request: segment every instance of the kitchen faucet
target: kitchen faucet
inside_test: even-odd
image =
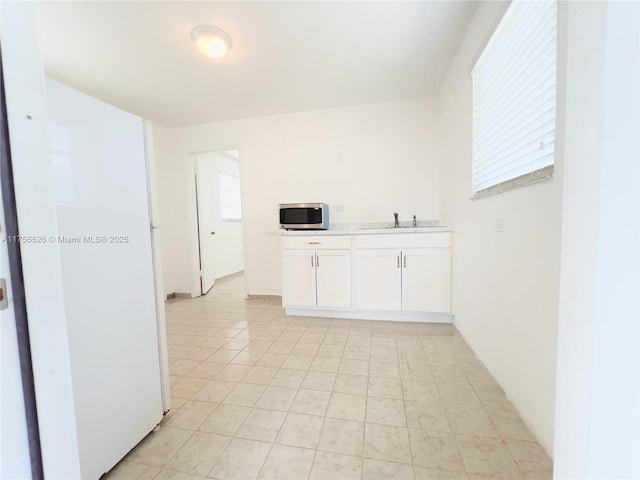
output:
[[[399,226],[398,213],[396,212],[393,213],[394,217],[394,228],[398,228]]]

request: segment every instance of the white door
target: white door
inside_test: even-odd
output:
[[[156,313],[143,120],[53,81],[46,81],[51,138],[52,172],[55,190],[62,273],[62,284],[67,322],[78,439],[82,478],[97,478],[110,469],[160,422],[163,413],[159,345]]]
[[[9,264],[8,250],[6,241],[1,241],[0,246],[0,278],[7,281],[1,293],[0,305],[2,309],[0,313],[0,390],[1,394],[0,399],[0,443],[0,478],[31,478],[31,473],[26,421],[18,349],[14,307]],[[3,205],[0,201],[0,236],[6,240],[6,225]]]
[[[308,250],[284,250],[282,260],[282,293],[284,306],[301,307],[312,307],[316,305],[316,283],[315,252]]]
[[[217,195],[217,187],[219,183],[219,173],[214,162],[208,161],[199,154],[196,158],[196,184],[200,258],[201,282],[201,293],[206,294],[214,285],[217,274],[216,269],[216,232],[219,228],[220,218],[219,195]]]
[[[451,258],[449,249],[428,248],[430,249],[408,249],[403,252],[402,297],[402,310],[446,313],[450,312],[451,300]]]
[[[316,252],[317,305],[318,307],[337,308],[351,308],[351,257],[349,251],[341,250],[322,250]]]
[[[360,249],[356,251],[356,263],[357,277],[356,282],[357,308],[364,310],[401,310],[401,284],[400,251],[394,250]]]

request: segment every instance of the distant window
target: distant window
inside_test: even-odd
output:
[[[242,220],[241,207],[240,183],[239,178],[222,172],[219,174],[220,186],[220,211],[222,220]]]
[[[473,187],[474,199],[550,178],[553,173],[555,133],[556,97],[556,14],[557,6],[555,1],[523,1],[513,0],[472,69],[473,97]]]

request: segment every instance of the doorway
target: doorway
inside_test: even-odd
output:
[[[220,151],[202,153],[194,155],[194,180],[196,219],[196,235],[198,246],[196,271],[199,271],[200,283],[200,294],[205,295],[215,284],[216,280],[244,271],[244,253],[242,207],[240,183],[239,153],[237,149]]]

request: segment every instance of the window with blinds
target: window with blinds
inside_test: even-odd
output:
[[[473,101],[473,198],[478,198],[551,178],[553,173],[555,132],[556,94],[556,2],[548,0],[538,1],[513,0],[472,69]]]

